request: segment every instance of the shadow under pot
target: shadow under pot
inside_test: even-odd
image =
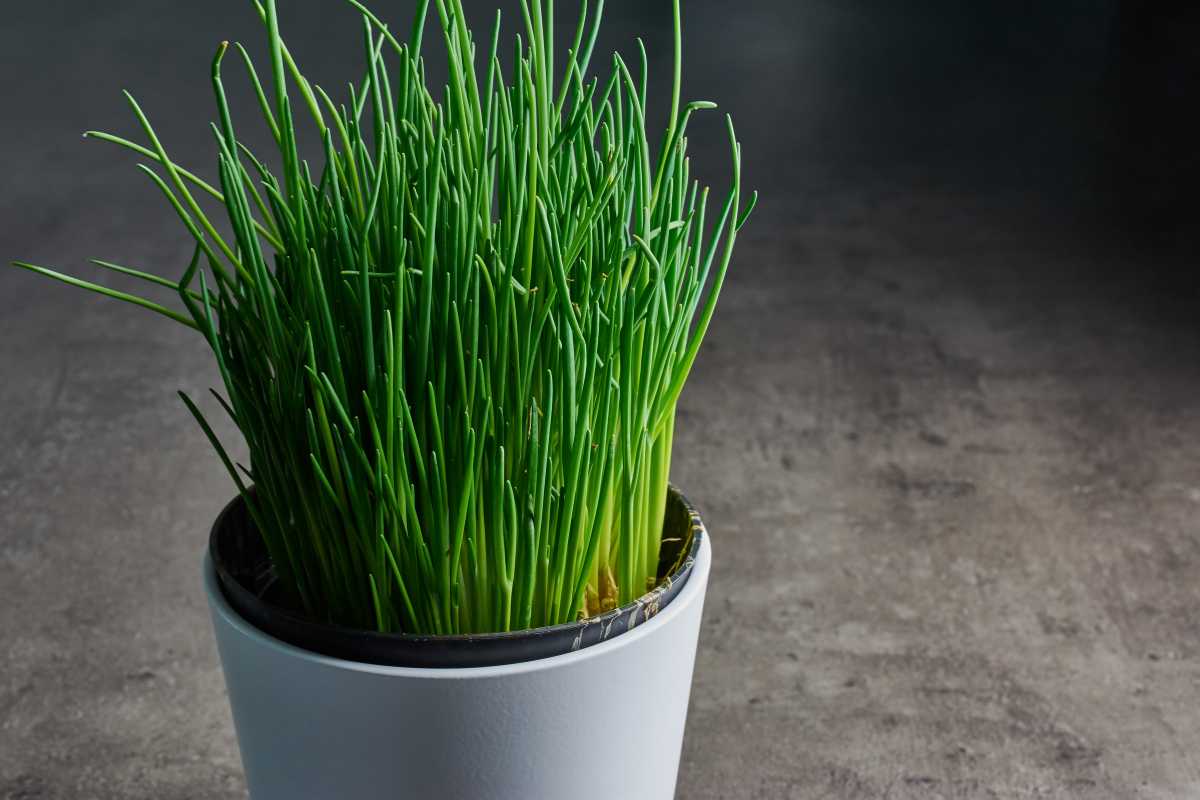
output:
[[[240,497],[230,502],[215,522],[204,567],[204,580],[251,799],[293,800],[297,798],[487,800],[670,800],[674,795],[700,621],[711,560],[710,541],[697,511],[673,487],[668,496],[657,587],[631,604],[585,620],[537,629],[485,635],[423,636],[354,630],[313,621],[291,604],[273,578],[270,560]]]

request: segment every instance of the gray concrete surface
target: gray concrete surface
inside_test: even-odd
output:
[[[681,405],[674,476],[707,513],[717,556],[697,668],[679,795],[687,800],[805,798],[1192,798],[1200,796],[1200,343],[1195,312],[1151,251],[1117,247],[1086,209],[1095,167],[1074,153],[1076,108],[1059,102],[1095,77],[1085,56],[1100,31],[1045,25],[1070,39],[1071,67],[1043,74],[1057,39],[1025,77],[987,70],[989,51],[936,20],[846,4],[744,2],[735,16],[700,0],[689,5],[690,81],[735,110],[745,136],[749,178],[764,190],[762,214],[748,230],[710,339]],[[207,526],[232,489],[173,390],[199,394],[217,379],[200,341],[147,314],[0,269],[0,799],[243,797],[243,779],[198,575]],[[170,217],[122,154],[77,139],[86,126],[131,130],[116,89],[134,86],[182,161],[208,165],[206,63],[215,41],[254,33],[241,3],[161,5],[144,0],[96,9],[60,0],[17,10],[1,30],[0,254],[78,268],[92,254],[174,273],[187,248]],[[340,63],[309,3],[298,4],[297,49],[326,72]],[[651,3],[614,4],[614,37],[662,23]],[[702,154],[720,158],[717,128],[696,136]],[[898,57],[913,40],[929,51],[924,67]],[[718,33],[744,45],[718,48]]]

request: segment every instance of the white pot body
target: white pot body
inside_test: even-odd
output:
[[[704,536],[691,576],[679,594],[653,618],[613,639],[570,653],[530,662],[482,668],[423,669],[372,665],[327,657],[280,642],[245,622],[225,601],[209,559],[205,558],[205,582],[251,800],[669,800],[674,794],[703,602],[711,563],[710,537]]]

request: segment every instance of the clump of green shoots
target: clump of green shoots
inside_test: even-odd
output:
[[[94,262],[131,277],[176,288],[184,310],[22,262],[17,265],[155,311],[199,332],[213,349],[227,395],[219,400],[249,444],[250,468],[235,465],[192,400],[182,396],[234,479],[280,576],[315,618],[360,628],[433,634],[509,631],[570,621],[634,600],[656,583],[677,399],[702,344],[741,227],[755,203],[740,194],[740,147],[729,124],[733,186],[714,215],[708,216],[708,191],[690,177],[685,132],[691,115],[713,103],[680,104],[680,7],[674,4],[674,78],[669,123],[655,149],[646,136],[646,51],[635,70],[614,54],[605,78],[588,74],[604,2],[583,1],[571,48],[556,59],[553,0],[522,0],[523,26],[507,79],[500,64],[500,15],[480,58],[459,0],[433,0],[450,72],[439,101],[427,86],[420,52],[430,1],[422,0],[406,42],[356,0],[348,0],[362,17],[366,72],[341,105],[303,77],[282,38],[274,0],[253,0],[268,34],[271,79],[265,88],[244,48],[236,46],[283,165],[276,175],[238,139],[222,83],[223,43],[212,65],[219,188],[173,162],[135,99],[127,97],[147,140],[143,145],[101,132],[88,134],[135,151],[159,167],[141,167],[169,201],[195,242],[195,254],[178,283],[110,262]],[[306,117],[323,140],[325,163],[316,174],[297,152],[297,119]],[[232,233],[221,234],[199,201],[220,204]]]

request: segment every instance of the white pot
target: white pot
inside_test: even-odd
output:
[[[703,536],[690,578],[676,597],[656,615],[632,630],[577,651],[524,663],[476,668],[413,668],[375,665],[329,657],[288,645],[250,625],[230,607],[220,589],[210,559],[205,557],[204,578],[251,800],[669,800],[674,794],[703,602],[711,563],[709,536]]]

